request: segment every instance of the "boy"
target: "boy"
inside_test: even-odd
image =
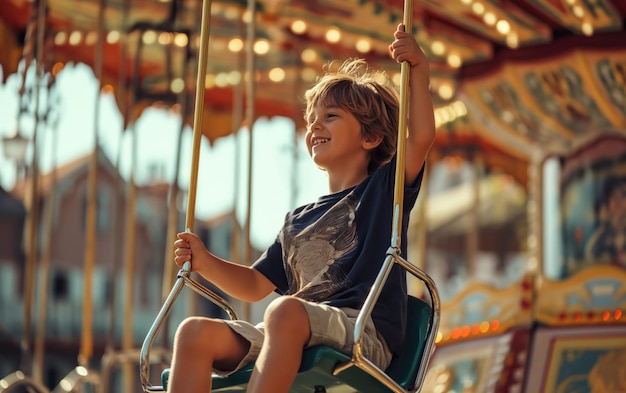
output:
[[[327,172],[330,194],[289,213],[276,240],[251,267],[231,263],[209,253],[196,235],[182,232],[176,242],[175,261],[178,266],[191,259],[192,268],[231,296],[249,302],[261,300],[273,291],[283,294],[268,305],[262,326],[254,326],[244,321],[229,321],[195,317],[184,320],[177,330],[169,389],[173,392],[210,392],[212,371],[228,374],[253,361],[255,365],[248,387],[248,392],[287,393],[299,369],[303,347],[324,344],[349,354],[352,350],[354,325],[359,311],[384,259],[391,240],[392,213],[399,103],[396,90],[384,73],[368,71],[363,60],[346,61],[337,72],[325,74],[306,94],[307,104],[305,116],[307,127],[305,138],[309,153],[316,165]],[[425,56],[411,34],[405,32],[401,23],[395,31],[389,54],[399,62],[408,61],[410,70],[408,136],[406,147],[402,254],[406,255],[406,231],[410,211],[416,200],[421,184],[425,159],[435,137],[435,124],[429,90],[429,67]],[[366,326],[363,345],[363,354],[383,370],[387,367],[393,355],[398,353],[403,342],[406,311],[406,276],[402,268],[395,265]]]

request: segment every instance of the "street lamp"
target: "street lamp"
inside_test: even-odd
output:
[[[2,138],[4,155],[9,159],[14,161],[16,164],[16,182],[19,178],[20,168],[23,166],[27,148],[28,148],[29,140],[21,135],[18,129],[16,127],[15,133],[10,136],[5,136]]]

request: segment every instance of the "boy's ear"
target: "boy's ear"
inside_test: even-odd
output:
[[[379,146],[382,142],[383,140],[383,136],[381,135],[377,135],[372,137],[362,139],[364,140],[362,144],[364,149],[368,150],[372,150]]]

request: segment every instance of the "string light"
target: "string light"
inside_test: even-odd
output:
[[[447,105],[439,107],[434,110],[434,114],[436,126],[438,128],[446,124],[451,123],[467,115],[467,109],[465,105],[462,101],[458,100]]]
[[[82,33],[79,31],[74,31],[70,34],[69,39],[69,44],[73,46],[77,46],[82,40]]]
[[[235,70],[228,73],[228,77],[227,79],[229,84],[234,86],[238,85],[241,81],[242,77],[240,72]]]
[[[497,19],[494,13],[490,11],[488,12],[486,12],[483,16],[483,20],[487,26],[493,26],[496,24],[497,20]]]
[[[458,68],[462,65],[462,61],[461,57],[457,54],[456,53],[452,53],[448,55],[446,60],[449,65],[454,68]]]
[[[370,51],[371,49],[371,44],[369,40],[364,38],[357,40],[356,47],[357,51],[361,53],[366,53]]]
[[[179,33],[175,35],[174,42],[175,45],[182,48],[186,47],[188,44],[188,37],[187,35],[182,33]]]
[[[264,55],[268,53],[270,48],[269,42],[267,40],[261,39],[254,43],[254,52],[259,55]]]
[[[276,83],[281,82],[285,79],[286,75],[285,70],[279,67],[278,67],[271,69],[269,73],[269,77],[271,81]]]
[[[444,43],[438,40],[435,40],[431,42],[431,50],[435,56],[442,56],[445,52],[446,47]]]
[[[307,30],[307,25],[304,21],[300,20],[296,20],[292,22],[290,27],[292,32],[295,34],[299,34],[297,35],[304,34]]]
[[[93,31],[89,32],[88,32],[85,37],[85,43],[88,45],[95,45],[97,41],[98,37],[98,36],[97,32]]]
[[[316,79],[318,74],[316,70],[312,68],[308,67],[305,67],[301,72],[301,78],[306,82],[312,82]]]
[[[330,43],[336,43],[340,41],[341,37],[341,33],[338,29],[334,28],[329,28],[331,29],[328,29],[325,35],[325,39]]]
[[[514,32],[510,32],[506,37],[506,44],[511,48],[517,48],[519,44],[519,42],[517,34]]]
[[[586,36],[590,36],[593,35],[594,31],[594,28],[592,24],[588,22],[584,22],[581,26],[581,30]]]
[[[144,44],[148,45],[152,44],[157,41],[157,36],[155,31],[151,30],[147,30],[143,33],[142,38],[142,40]]]
[[[162,45],[169,45],[172,41],[172,35],[168,32],[161,32],[158,36],[158,43]]]
[[[230,40],[228,44],[228,48],[231,52],[236,53],[240,52],[243,48],[244,44],[242,40],[238,38],[234,38]]]
[[[306,63],[311,63],[317,60],[318,56],[316,51],[312,49],[308,48],[301,52],[301,60]]]
[[[228,75],[229,74],[225,72],[221,72],[216,75],[215,80],[215,85],[218,87],[225,87],[229,85]]]
[[[58,46],[65,45],[67,40],[67,33],[63,31],[59,31],[55,36],[54,43]]]
[[[477,15],[482,15],[485,11],[485,6],[481,3],[475,2],[477,3],[473,3],[471,6],[472,11]]]
[[[173,93],[177,94],[181,93],[184,89],[185,87],[185,83],[183,79],[181,78],[177,78],[173,79],[170,85],[170,89]]]

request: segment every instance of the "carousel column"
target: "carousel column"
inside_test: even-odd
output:
[[[559,180],[561,165],[559,157],[551,157],[529,166],[529,190],[537,194],[533,199],[534,203],[528,207],[528,220],[531,225],[536,225],[540,233],[537,239],[538,250],[535,254],[537,258],[532,260],[538,273],[552,280],[560,280],[564,271],[563,261],[562,224],[560,212],[560,184]],[[541,190],[536,189],[540,186]]]
[[[32,45],[35,40],[37,44],[34,98],[34,116],[35,120],[33,128],[32,145],[32,154],[30,166],[30,175],[31,181],[26,203],[28,212],[26,226],[26,267],[24,279],[24,323],[21,347],[22,351],[22,364],[20,368],[27,375],[31,373],[31,349],[32,315],[35,275],[35,267],[38,259],[39,213],[38,190],[39,174],[39,150],[38,146],[39,122],[39,114],[40,82],[42,78],[43,68],[42,64],[47,2],[44,0],[34,1],[32,6],[36,24],[36,37],[27,37],[27,46]],[[27,69],[30,63],[27,59],[25,63],[24,76],[25,82]]]
[[[123,310],[122,352],[129,353],[133,348],[133,321],[134,299],[134,291],[136,244],[136,190],[135,173],[137,165],[137,129],[131,129],[131,147],[132,151],[131,155],[130,176],[127,186],[126,194],[125,225],[124,233],[126,234],[125,249],[123,260],[124,262],[124,290],[125,298]],[[124,369],[124,381],[125,391],[132,391],[135,368],[125,364]]]
[[[83,282],[83,299],[81,341],[77,360],[78,364],[62,381],[59,386],[62,389],[66,388],[64,384],[81,385],[78,389],[83,389],[82,384],[92,384],[96,393],[101,391],[101,382],[100,375],[91,369],[90,365],[93,354],[93,283],[94,269],[96,256],[97,232],[98,194],[97,190],[100,141],[99,140],[99,111],[101,92],[102,54],[104,23],[104,12],[106,5],[106,0],[99,0],[97,31],[97,42],[94,57],[94,71],[97,82],[97,86],[95,90],[93,132],[94,140],[88,168],[86,198],[84,263]]]
[[[248,6],[247,8],[248,18],[246,48],[246,68],[247,84],[246,121],[249,129],[248,164],[247,172],[248,176],[247,181],[247,201],[245,227],[245,252],[244,261],[246,265],[252,264],[252,250],[250,237],[251,231],[252,190],[252,181],[253,175],[252,171],[253,153],[253,128],[255,120],[255,56],[254,47],[256,23],[255,22],[255,16],[256,2],[253,0],[248,0]],[[243,314],[245,320],[250,320],[251,312],[251,306],[249,302],[245,302]]]
[[[416,204],[415,211],[416,215],[415,220],[417,224],[412,227],[416,233],[407,233],[410,235],[407,247],[408,258],[415,266],[426,272],[426,259],[428,231],[428,218],[427,213],[428,209],[429,177],[429,168],[434,164],[437,154],[431,151],[427,159],[425,166],[421,189]],[[423,286],[421,281],[412,275],[408,275],[409,285],[408,290],[411,295],[419,297],[423,294]]]
[[[122,314],[122,333],[121,352],[125,354],[131,354],[134,348],[134,318],[133,320],[135,298],[136,250],[137,227],[136,222],[137,189],[135,176],[137,171],[138,149],[137,120],[132,118],[128,132],[130,136],[130,160],[129,177],[126,189],[126,199],[124,228],[123,232],[125,236],[123,259],[124,268],[123,272],[124,284],[124,298]],[[140,75],[141,57],[143,50],[143,39],[144,29],[132,30],[136,35],[137,44],[131,80],[131,89],[128,112],[132,114],[137,103],[140,87]],[[136,368],[127,362],[123,367],[123,390],[127,392],[133,391],[136,374]]]
[[[185,125],[185,121],[186,105],[182,103],[180,112],[181,116],[181,121],[176,144],[174,171],[174,176],[169,188],[167,203],[168,209],[166,233],[166,243],[163,268],[162,287],[162,294],[161,301],[164,302],[172,287],[176,273],[176,266],[173,262],[174,254],[174,243],[177,235],[179,218],[178,203],[180,195],[179,178],[181,155],[182,141]],[[162,346],[167,349],[170,346],[169,341],[169,323],[164,326]],[[187,102],[183,97],[184,102]]]
[[[122,29],[119,42],[120,52],[118,90],[117,95],[123,115],[123,126],[117,148],[117,155],[115,165],[115,176],[113,206],[114,212],[112,226],[115,234],[112,238],[113,243],[112,247],[111,270],[111,291],[112,297],[111,302],[109,328],[105,352],[108,354],[114,353],[117,349],[116,330],[118,318],[118,281],[121,258],[121,242],[120,235],[123,231],[122,224],[122,216],[123,210],[120,205],[123,199],[123,195],[120,191],[122,180],[120,172],[124,134],[128,124],[127,90],[127,43],[128,35],[125,29]],[[128,26],[130,2],[129,0],[124,0],[121,5],[122,9],[122,15],[121,26]]]
[[[173,109],[180,115],[180,122],[177,137],[174,166],[174,176],[169,187],[167,203],[168,209],[166,232],[166,242],[164,259],[163,263],[162,292],[161,302],[165,302],[174,282],[176,275],[176,266],[173,262],[174,254],[174,244],[178,230],[179,216],[179,199],[181,194],[179,183],[179,176],[182,152],[182,142],[186,124],[186,117],[189,111],[190,105],[188,89],[184,88],[176,96],[177,103],[173,105]],[[193,56],[191,46],[193,42],[191,33],[186,33],[187,39],[187,45],[181,48],[183,52],[180,77],[183,81],[187,80],[188,65]],[[170,339],[170,326],[167,322],[163,328],[161,345],[164,350],[171,348]],[[176,5],[172,3],[172,22],[176,17]],[[173,54],[172,46],[168,46],[166,49],[170,58],[174,57]],[[174,26],[170,27],[174,32]],[[172,79],[169,84],[172,85]]]
[[[244,90],[243,75],[245,75],[245,61],[243,51],[238,51],[236,58],[237,64],[236,68],[242,77],[238,83],[233,88],[233,100],[232,123],[231,123],[234,136],[235,151],[233,157],[234,174],[233,189],[233,206],[232,219],[233,225],[231,243],[231,260],[235,263],[241,264],[242,258],[242,248],[241,229],[238,223],[238,211],[239,213],[238,201],[239,189],[240,185],[241,163],[240,140],[244,114]],[[242,23],[237,23],[240,30],[240,36],[244,35]],[[238,21],[242,20],[241,16]]]
[[[133,326],[134,296],[136,260],[136,209],[137,189],[135,177],[135,173],[137,169],[137,159],[138,141],[136,123],[134,123],[129,131],[131,140],[131,151],[130,155],[131,159],[129,180],[126,189],[126,201],[124,230],[125,238],[123,262],[124,266],[123,274],[124,280],[124,291],[122,334],[122,343],[121,348],[123,353],[130,353],[134,347],[133,338]],[[135,368],[128,364],[125,364],[123,369],[124,391],[128,392],[132,391],[135,372]]]
[[[57,159],[58,137],[58,111],[54,108],[59,105],[58,95],[53,95],[58,92],[54,87],[56,75],[60,68],[46,67],[51,70],[47,82],[47,105],[42,122],[50,127],[52,132],[51,145],[51,166],[49,192],[44,208],[41,265],[39,273],[41,282],[38,288],[38,303],[37,318],[38,324],[36,328],[33,367],[33,378],[37,381],[43,383],[43,373],[47,317],[49,278],[50,264],[51,260],[52,240],[54,225],[55,198],[57,178]],[[51,59],[52,37],[47,37],[46,42],[46,48]]]
[[[541,224],[543,219],[543,190],[542,181],[543,183],[542,166],[543,161],[539,153],[532,154],[528,169],[528,183],[529,195],[527,204],[528,230],[527,242],[528,252],[527,274],[538,277],[542,274],[541,270],[543,263],[542,259],[543,245],[543,229]]]
[[[470,215],[470,223],[466,246],[468,270],[468,276],[470,280],[478,278],[478,258],[480,235],[480,218],[481,200],[480,196],[481,180],[481,171],[482,165],[473,148],[470,148],[469,160],[472,172],[471,178],[472,192],[471,204],[469,213]]]
[[[294,123],[292,147],[292,163],[291,182],[290,205],[290,209],[293,209],[297,207],[299,192],[298,179],[299,181],[298,168],[298,164],[300,159],[299,144],[300,135],[304,135],[305,131],[304,129],[298,129],[298,122],[294,119],[302,119],[302,114],[301,109],[293,107],[292,119]],[[304,68],[303,60],[300,51],[294,51],[294,61],[297,66],[295,68],[299,71],[295,79],[293,97],[301,97],[304,95],[303,91],[305,87],[302,75]]]
[[[123,120],[122,127],[116,150],[117,154],[114,165],[115,171],[114,180],[111,225],[113,231],[111,253],[111,258],[109,262],[110,270],[110,301],[108,328],[104,353],[101,359],[100,376],[101,390],[106,393],[110,390],[112,368],[129,361],[133,361],[137,357],[130,354],[124,353],[119,350],[117,338],[118,312],[121,301],[118,292],[118,280],[122,275],[120,267],[123,254],[124,222],[122,218],[124,211],[124,193],[122,189],[123,180],[121,170],[125,132],[128,128],[129,108],[128,100],[127,59],[128,30],[124,27],[129,25],[130,0],[122,0],[120,5],[122,17],[120,23],[121,27],[119,38],[119,72],[116,96]],[[105,36],[98,36],[103,40]]]
[[[32,312],[35,289],[35,270],[38,258],[39,214],[38,184],[39,180],[39,154],[38,150],[40,82],[42,78],[43,68],[42,64],[47,3],[45,0],[37,0],[32,3],[24,44],[22,78],[18,95],[20,104],[17,122],[17,131],[15,137],[5,138],[7,154],[15,153],[16,159],[25,151],[23,143],[28,141],[20,137],[20,121],[28,106],[24,101],[25,93],[32,91],[26,87],[28,71],[35,60],[34,98],[34,117],[33,132],[31,141],[32,145],[30,168],[30,174],[26,174],[25,179],[30,175],[30,182],[27,186],[25,200],[26,214],[25,233],[25,253],[26,257],[24,273],[24,301],[23,305],[24,317],[22,330],[20,368],[16,371],[0,380],[0,393],[22,385],[30,391],[48,392],[47,387],[30,377],[32,370]],[[16,175],[19,175],[19,162]],[[11,152],[14,147],[18,150]]]

